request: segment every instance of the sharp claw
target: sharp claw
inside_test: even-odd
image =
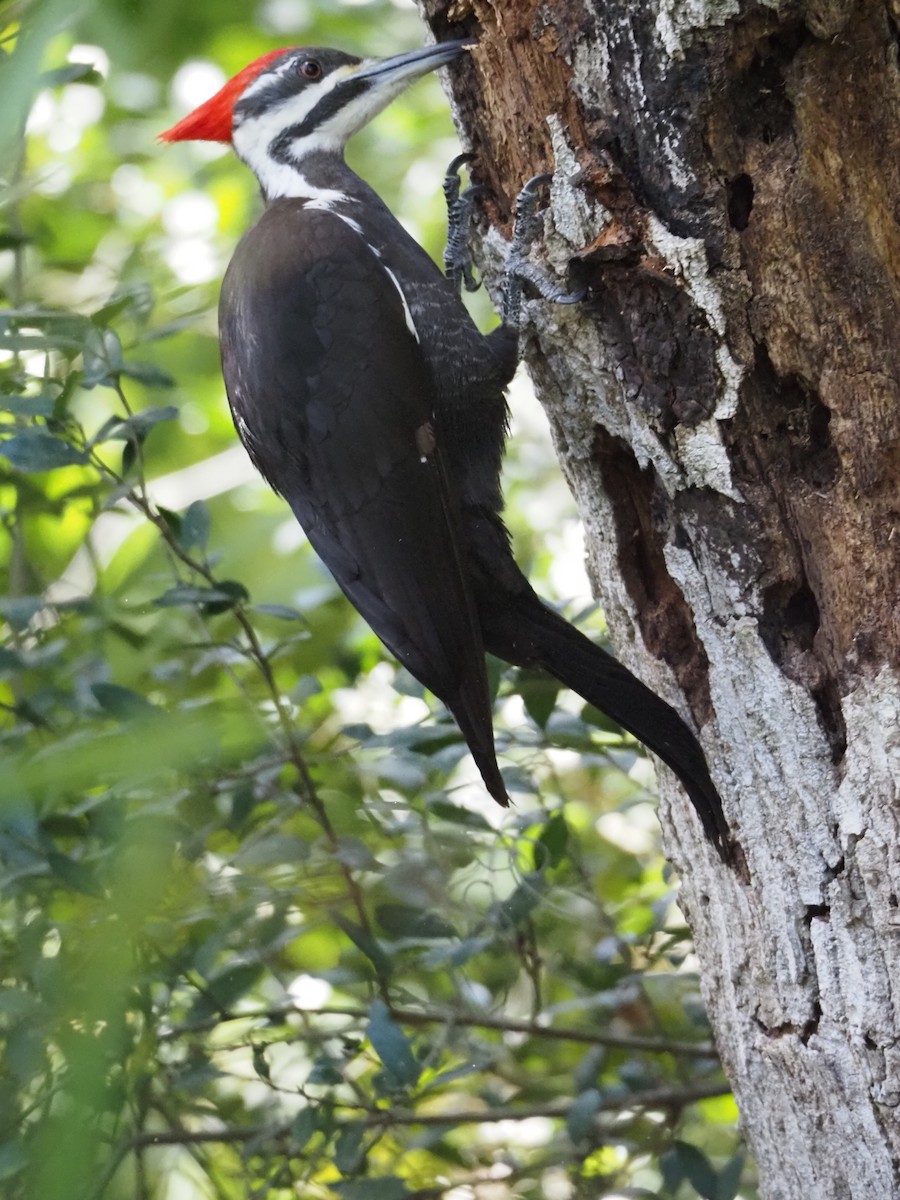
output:
[[[562,291],[534,264],[527,260],[528,251],[542,228],[542,221],[537,209],[541,187],[553,179],[550,173],[539,173],[528,180],[521,190],[517,199],[513,227],[513,236],[507,260],[506,283],[502,316],[505,324],[518,325],[521,306],[522,284],[526,282],[534,286],[542,297],[555,303],[566,304],[578,303],[585,298],[586,290],[570,293]]]
[[[461,183],[458,173],[463,165],[474,161],[475,154],[465,152],[456,156],[449,165],[443,183],[443,188],[448,210],[448,227],[447,242],[443,255],[443,263],[446,276],[458,287],[464,287],[466,291],[475,292],[480,286],[480,282],[475,279],[467,246],[468,234],[472,208],[475,200],[485,189],[479,186],[471,186],[461,193]]]
[[[462,152],[452,160],[447,169],[447,176],[452,174],[457,175],[462,166],[474,161],[476,156],[471,152]]]
[[[535,175],[526,182],[521,189],[519,195],[520,201],[522,196],[534,194],[541,184],[552,181],[553,175],[548,172],[542,172]]]
[[[470,153],[461,153],[452,160],[447,169],[443,182],[443,190],[449,208],[459,196],[461,187],[459,172],[462,166],[474,160],[474,155]]]

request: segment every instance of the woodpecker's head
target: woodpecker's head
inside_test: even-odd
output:
[[[471,41],[450,41],[385,59],[362,59],[336,50],[314,47],[277,50],[261,56],[228,81],[215,95],[160,136],[163,141],[204,140],[231,143],[236,153],[254,172],[269,197],[280,193],[279,176],[297,169],[304,157],[315,150],[341,155],[346,142],[415,79],[457,58]]]

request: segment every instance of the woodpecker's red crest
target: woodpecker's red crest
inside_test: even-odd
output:
[[[203,140],[226,143],[232,141],[234,106],[247,87],[276,59],[292,52],[290,49],[278,49],[266,53],[249,64],[229,80],[219,91],[173,126],[159,135],[159,140],[169,142],[184,140]]]

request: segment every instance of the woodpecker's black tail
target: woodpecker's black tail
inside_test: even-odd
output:
[[[678,775],[703,825],[705,833],[725,862],[730,858],[730,835],[719,795],[711,779],[700,743],[676,711],[636,678],[624,666],[581,634],[577,629],[547,607],[530,591],[508,599],[502,606],[495,603],[482,606],[482,624],[486,650],[515,665],[540,667],[613,719],[655,753]]]
[[[464,737],[489,793],[503,807],[509,806],[509,797],[498,766],[493,736],[492,715],[486,680],[477,678],[464,681],[457,695],[449,698],[445,697],[445,701]]]

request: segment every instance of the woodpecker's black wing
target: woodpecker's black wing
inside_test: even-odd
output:
[[[220,336],[226,385],[237,429],[257,467],[292,508],[312,544],[353,604],[404,666],[448,705],[466,738],[491,794],[503,804],[508,799],[496,764],[482,638],[460,553],[457,503],[441,461],[440,431],[434,429],[432,384],[401,288],[350,218],[307,206],[301,199],[274,201],[240,244],[225,276],[220,307]]]

